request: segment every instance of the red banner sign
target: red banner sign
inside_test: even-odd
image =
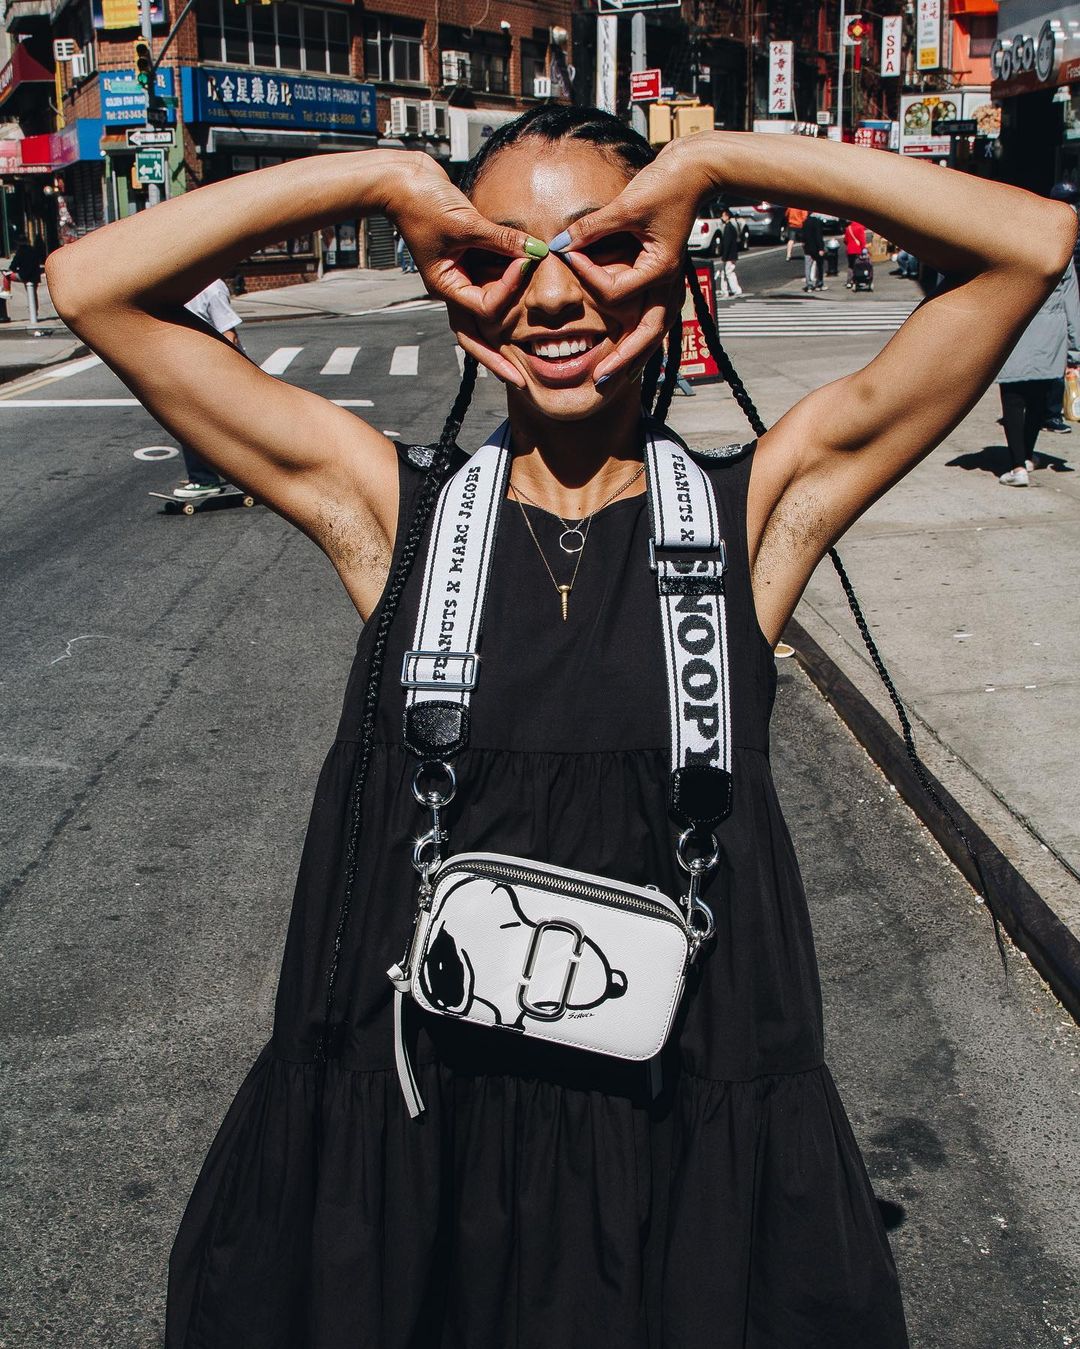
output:
[[[631,101],[654,101],[659,100],[661,93],[661,70],[657,68],[630,72],[630,95]]]
[[[697,317],[690,289],[686,284],[682,317],[682,357],[680,371],[683,377],[692,382],[711,382],[719,379],[719,370],[708,348],[703,331]],[[710,313],[715,317],[716,308],[712,265],[694,266],[698,284]]]

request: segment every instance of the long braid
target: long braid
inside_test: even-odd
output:
[[[320,1061],[328,1057],[338,967],[356,879],[363,793],[371,762],[379,696],[389,635],[426,528],[437,503],[474,390],[478,367],[474,357],[466,355],[458,394],[445,423],[418,496],[396,566],[389,579],[379,608],[361,709],[358,758],[350,796],[350,829],[346,854],[346,872],[327,980],[324,1025],[316,1053]]]
[[[680,313],[676,318],[667,335],[667,348],[662,382],[652,414],[655,419],[662,423],[666,422],[671,403],[677,384],[682,352],[682,318]]]
[[[835,547],[829,547],[828,555],[837,573],[855,621],[876,671],[881,679],[897,715],[907,756],[918,781],[941,814],[946,818],[968,853],[981,886],[981,895],[990,914],[999,955],[1007,974],[1007,960],[999,919],[989,902],[987,881],[979,857],[963,829],[936,789],[916,749],[910,719],[873,637],[843,563]],[[722,345],[715,322],[698,284],[694,267],[687,261],[686,275],[693,299],[696,314],[714,360],[756,435],[765,435],[766,426]]]

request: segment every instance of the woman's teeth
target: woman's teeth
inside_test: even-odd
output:
[[[533,354],[539,357],[549,359],[563,359],[581,354],[591,349],[595,340],[586,338],[558,341],[533,341],[532,346]]]

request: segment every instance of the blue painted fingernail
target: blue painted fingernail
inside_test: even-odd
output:
[[[612,378],[612,374],[606,374],[595,381],[595,386],[593,387],[599,388],[602,386]]]
[[[559,252],[566,249],[570,244],[571,240],[569,232],[565,230],[549,242],[548,247],[551,251]]]

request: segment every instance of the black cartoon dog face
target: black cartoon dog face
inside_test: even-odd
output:
[[[527,1015],[553,1020],[569,1012],[587,1010],[626,993],[626,974],[612,969],[600,947],[568,924],[533,920],[524,912],[514,888],[469,877],[450,889],[432,926],[420,972],[421,987],[430,1004],[445,1013],[519,1028]]]

